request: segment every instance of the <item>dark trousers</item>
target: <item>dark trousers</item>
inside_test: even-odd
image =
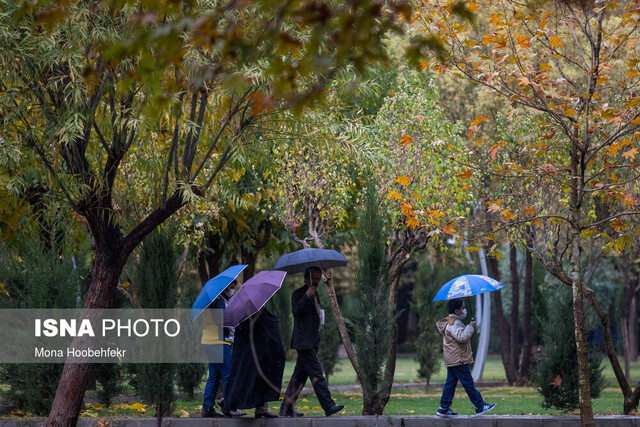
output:
[[[476,408],[480,408],[483,406],[484,402],[482,397],[475,387],[469,365],[460,365],[462,366],[447,367],[447,379],[443,389],[440,406],[445,409],[451,406],[458,380],[461,383],[466,391],[469,398]]]
[[[335,403],[331,397],[327,382],[323,375],[321,365],[315,350],[297,350],[298,354],[295,367],[289,383],[285,393],[281,407],[281,412],[292,412],[299,395],[305,385],[307,378],[310,378],[313,387],[320,404],[325,411],[329,410]]]

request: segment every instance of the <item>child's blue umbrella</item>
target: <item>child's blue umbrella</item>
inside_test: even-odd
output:
[[[504,287],[501,283],[490,277],[482,275],[471,275],[463,274],[463,275],[455,278],[449,281],[440,288],[433,301],[450,300],[450,299],[466,297],[494,291]]]
[[[206,282],[203,288],[197,298],[192,307],[191,318],[192,322],[221,294],[224,289],[228,287],[247,266],[248,265],[234,265],[224,271]]]

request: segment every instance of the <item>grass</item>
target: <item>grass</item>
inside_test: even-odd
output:
[[[496,387],[486,388],[480,387],[479,390],[487,402],[497,402],[498,406],[491,414],[498,415],[558,415],[564,412],[554,409],[542,408],[543,399],[533,387]],[[434,415],[440,400],[441,388],[431,388],[429,392],[422,390],[404,390],[394,391],[385,409],[385,415]],[[80,416],[103,418],[153,416],[154,410],[139,404],[128,405],[120,404],[105,409],[99,405],[88,405]],[[622,396],[617,386],[608,386],[603,391],[600,398],[593,400],[593,409],[595,414],[602,415],[621,414],[622,406]],[[342,392],[332,394],[337,403],[344,404],[346,408],[339,415],[360,415],[362,411],[362,397],[360,393],[350,392]],[[325,416],[314,394],[303,394],[298,401],[298,410],[305,413],[305,416]],[[173,416],[181,416],[199,417],[201,402],[180,400],[176,402]],[[475,411],[463,389],[459,386],[452,407],[455,411],[465,415],[472,415]],[[271,411],[276,413],[279,409],[279,402],[270,402]],[[252,416],[254,411],[248,410],[248,416]]]
[[[497,402],[498,406],[492,413],[496,415],[517,415],[521,414],[542,415],[551,415],[562,414],[559,410],[543,408],[541,395],[533,387],[484,387],[479,383],[478,388],[487,402]],[[394,390],[385,410],[386,415],[433,415],[438,406],[442,389],[432,387],[428,392],[422,388],[409,390]],[[110,418],[125,417],[146,417],[153,416],[155,411],[139,403],[116,403],[108,409],[99,404],[87,404],[80,415],[84,417]],[[622,395],[616,383],[609,383],[598,399],[593,400],[593,410],[597,415],[622,414]],[[402,358],[397,361],[395,382],[402,383],[423,382],[417,376],[417,364],[412,358]],[[362,411],[362,395],[356,392],[333,393],[334,400],[346,406],[340,415],[360,415]],[[330,385],[350,385],[355,383],[355,374],[348,360],[339,360],[338,365],[339,370],[330,378]],[[485,381],[505,381],[504,369],[499,356],[490,356],[486,363],[483,377]],[[202,401],[198,398],[194,401],[180,400],[176,401],[173,416],[199,417]],[[301,396],[298,402],[298,409],[308,416],[323,416],[324,414],[313,392]],[[473,408],[463,389],[459,385],[453,405],[454,410],[462,414],[473,414]],[[283,388],[291,375],[295,362],[288,361],[285,367]],[[605,378],[611,381],[615,379],[608,360],[603,361]],[[432,378],[432,382],[444,382],[447,370],[443,368]],[[640,376],[640,361],[632,365],[631,376],[637,380]],[[271,410],[276,413],[279,408],[279,402],[270,402]],[[27,416],[30,414],[14,413],[15,416]],[[247,411],[248,415],[252,416],[254,411]]]

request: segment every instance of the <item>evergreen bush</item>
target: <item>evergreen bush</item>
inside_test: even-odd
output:
[[[546,317],[537,319],[543,332],[544,356],[534,368],[532,377],[544,399],[542,406],[548,408],[553,407],[558,409],[570,411],[579,407],[578,375],[577,366],[577,353],[574,330],[572,302],[572,296],[569,288],[564,285],[560,288],[554,287],[547,291],[546,300]],[[604,387],[604,379],[601,366],[602,356],[594,346],[589,349],[589,361],[591,392],[591,398],[597,398]]]
[[[173,238],[174,234],[169,227],[162,230],[156,230],[146,237],[140,248],[139,259],[134,270],[134,275],[140,303],[143,308],[171,308],[176,306],[177,299],[178,263],[178,252]],[[175,364],[138,364],[136,368],[136,385],[139,396],[145,403],[154,407],[159,425],[163,416],[170,415],[175,398],[174,393],[174,385],[176,368]]]
[[[63,255],[56,249],[47,251],[38,240],[28,239],[28,245],[11,247],[5,246],[0,247],[0,283],[4,283],[7,293],[0,293],[0,308],[76,308],[77,291],[87,273],[81,269],[75,269],[71,257]],[[54,397],[59,379],[62,372],[63,364],[8,364],[0,368],[0,380],[8,389],[0,392],[3,399],[8,402],[16,409],[27,411],[33,414],[42,416],[48,414]]]
[[[356,234],[359,265],[357,271],[357,286],[356,297],[358,308],[356,317],[353,323],[357,356],[363,374],[362,381],[363,394],[372,402],[380,400],[380,386],[383,380],[385,363],[387,359],[390,342],[390,331],[396,319],[388,311],[389,282],[386,255],[386,236],[384,230],[384,226],[379,209],[379,199],[374,187],[370,184],[365,191],[365,207],[359,219]]]

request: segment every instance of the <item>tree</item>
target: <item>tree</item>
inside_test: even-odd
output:
[[[233,0],[213,5],[191,1],[186,8],[173,2],[145,3],[113,2],[2,2],[0,61],[3,71],[0,83],[2,92],[0,137],[18,151],[25,152],[49,176],[58,193],[87,224],[93,240],[94,262],[85,308],[109,308],[126,259],[148,234],[186,205],[206,193],[229,158],[242,144],[241,135],[267,108],[273,96],[281,95],[288,106],[314,101],[333,74],[346,63],[354,63],[361,69],[370,61],[386,60],[380,40],[388,30],[399,30],[397,15],[411,16],[411,8],[405,2],[386,2],[386,10],[379,2],[367,1],[357,4],[305,2],[288,2],[276,8],[271,1],[252,2],[250,6]],[[47,425],[75,425],[89,373],[89,364],[65,365]],[[132,196],[147,203],[146,210],[134,214],[119,209],[122,203]],[[269,81],[269,90],[258,90],[257,82],[260,75]]]
[[[535,367],[533,378],[537,384],[537,388],[544,398],[543,407],[552,407],[565,410],[575,410],[579,405],[579,400],[577,383],[578,377],[575,367],[577,360],[576,346],[573,337],[574,333],[572,325],[572,302],[571,295],[566,290],[551,287],[546,290],[547,305],[548,311],[545,316],[538,319],[542,325],[545,354]],[[604,387],[604,379],[601,364],[602,358],[597,349],[592,347],[590,353],[589,366],[592,398],[597,398]]]
[[[541,140],[520,141],[526,156],[495,164],[493,173],[506,179],[519,179],[519,203],[507,206],[499,200],[487,201],[488,208],[501,216],[501,221],[517,221],[545,227],[545,244],[539,248],[527,247],[553,275],[572,287],[574,323],[578,360],[581,418],[583,425],[593,425],[588,356],[584,326],[584,299],[594,306],[606,330],[608,326],[608,317],[584,281],[585,266],[581,257],[587,239],[594,237],[602,238],[604,248],[619,249],[628,244],[632,230],[626,228],[628,215],[634,215],[638,192],[634,159],[638,151],[639,99],[633,88],[639,80],[634,53],[638,40],[639,11],[633,4],[563,2],[521,3],[506,1],[474,2],[464,7],[467,18],[479,20],[472,29],[468,22],[452,18],[452,7],[434,2],[421,10],[426,30],[443,44],[444,67],[492,90],[537,116],[537,126],[543,136]],[[608,346],[609,357],[625,398],[625,413],[629,410],[631,400],[637,400],[620,369],[613,348]],[[611,222],[616,228],[616,236],[601,231],[603,225]],[[504,144],[496,144],[492,157],[500,152]],[[597,215],[597,206],[607,207]]]
[[[140,254],[134,276],[138,285],[139,299],[142,308],[174,308],[177,302],[178,274],[178,255],[176,246],[174,242],[175,232],[169,227],[162,231],[155,231],[148,236],[140,247]],[[138,364],[136,372],[137,391],[144,402],[155,407],[157,426],[161,425],[163,416],[170,415],[175,398],[174,393],[174,385],[176,370],[176,364]]]

